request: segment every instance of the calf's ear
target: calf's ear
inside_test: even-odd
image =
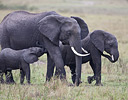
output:
[[[97,31],[92,31],[94,32],[90,33],[90,38],[91,42],[95,45],[96,48],[102,52],[104,51],[104,36],[103,31],[99,30],[95,30]]]

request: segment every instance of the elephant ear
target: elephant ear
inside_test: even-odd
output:
[[[94,32],[90,33],[90,38],[91,42],[95,45],[96,48],[102,52],[104,51],[104,36],[103,31],[99,30],[95,30],[97,31],[92,31]]]
[[[78,17],[71,16],[71,18],[74,18],[78,23],[81,29],[81,39],[83,39],[89,34],[89,30],[87,25],[84,20]]]
[[[24,58],[25,62],[29,63],[33,63],[37,61],[38,61],[38,57],[34,54],[36,53],[28,52],[27,53],[23,53],[23,60]]]
[[[60,23],[58,19],[60,18],[60,15],[50,15],[46,17],[39,21],[39,31],[53,43],[58,46],[59,46],[59,39],[60,27]]]

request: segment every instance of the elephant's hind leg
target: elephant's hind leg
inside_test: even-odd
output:
[[[12,72],[13,71],[9,70],[5,72],[6,78],[6,83],[9,84],[15,84],[15,82],[13,78]]]

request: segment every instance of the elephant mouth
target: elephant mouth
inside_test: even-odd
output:
[[[112,63],[116,62],[115,57],[114,59],[114,55],[109,55],[102,53],[102,56],[106,57],[107,59],[108,57],[108,61],[109,59]]]
[[[76,51],[74,47],[71,47],[71,49],[75,55],[83,57],[85,56],[89,56],[91,54],[89,53],[85,50],[86,49],[81,48],[84,53],[87,53],[85,54],[81,54]]]

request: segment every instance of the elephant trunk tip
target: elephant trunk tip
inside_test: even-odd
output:
[[[118,60],[119,56],[120,55],[117,56],[111,55],[111,62],[114,63]]]

